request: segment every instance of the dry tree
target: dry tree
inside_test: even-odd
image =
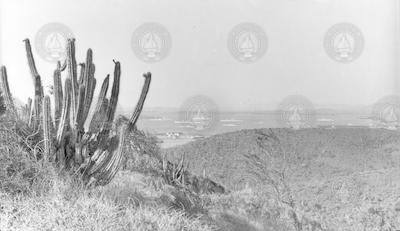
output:
[[[46,162],[52,163],[60,169],[72,170],[72,172],[78,172],[86,185],[104,185],[110,182],[121,166],[123,145],[127,133],[135,129],[135,125],[140,115],[150,86],[151,76],[150,72],[143,74],[145,80],[139,100],[133,113],[127,123],[117,127],[113,125],[119,94],[121,70],[121,63],[114,60],[114,74],[110,98],[106,97],[109,87],[110,75],[106,77],[103,82],[94,109],[93,117],[89,117],[89,112],[92,105],[96,85],[95,68],[93,61],[93,53],[91,49],[87,49],[86,62],[80,65],[79,77],[77,72],[78,67],[75,55],[75,39],[68,39],[67,46],[67,56],[64,64],[58,63],[53,75],[53,81],[54,113],[51,112],[51,103],[50,96],[44,94],[41,77],[38,73],[29,40],[24,40],[28,62],[34,85],[34,98],[28,100],[27,104],[18,111],[9,88],[6,66],[1,67],[0,87],[7,113],[14,119],[16,133],[25,142],[22,142],[26,148],[30,149],[33,156]],[[61,75],[65,70],[67,75],[63,84]]]
[[[275,200],[281,208],[285,208],[288,216],[295,230],[298,231],[303,231],[303,218],[305,218],[299,209],[299,202],[296,198],[296,191],[292,184],[293,182],[298,180],[298,176],[307,177],[308,173],[307,169],[310,164],[311,159],[304,154],[303,146],[299,145],[300,141],[295,142],[281,139],[272,128],[267,130],[256,130],[257,137],[256,141],[261,152],[253,154],[244,154],[244,160],[247,167],[247,172],[256,179],[261,187],[272,195]],[[320,224],[316,222],[312,225],[316,227]],[[321,229],[312,229],[316,231]],[[315,222],[311,220],[309,223]]]

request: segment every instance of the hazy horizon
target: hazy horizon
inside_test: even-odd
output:
[[[242,1],[170,1],[153,0],[144,2],[118,0],[96,1],[96,8],[91,1],[70,1],[68,5],[58,0],[0,0],[0,63],[7,66],[11,92],[23,102],[33,95],[33,86],[26,60],[22,39],[30,38],[33,46],[38,32],[44,25],[55,22],[63,24],[70,28],[76,39],[77,62],[83,62],[87,47],[93,48],[97,82],[101,83],[106,74],[114,72],[112,58],[121,61],[122,73],[120,98],[119,103],[124,108],[131,108],[136,104],[143,82],[142,73],[149,71],[153,72],[153,80],[146,103],[144,108],[166,107],[179,108],[186,99],[195,95],[204,95],[212,99],[221,110],[259,110],[272,109],[288,95],[302,95],[315,105],[370,105],[387,95],[396,94],[400,89],[398,60],[399,40],[398,6],[395,0],[382,1],[366,0],[347,1],[343,0],[271,1],[254,0]],[[324,50],[323,39],[330,27],[340,22],[348,22],[358,27],[364,36],[365,44],[360,57],[349,63],[342,63],[331,59]],[[243,22],[251,22],[260,26],[268,39],[265,55],[254,63],[241,63],[231,55],[227,47],[227,39],[232,28]],[[142,62],[132,50],[132,33],[146,22],[156,22],[165,27],[171,38],[171,48],[165,58],[155,63]],[[45,86],[52,83],[52,75],[55,65],[40,58],[37,49],[33,47],[37,66]],[[86,17],[71,17],[71,15],[81,15]]]

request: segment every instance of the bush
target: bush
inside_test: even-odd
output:
[[[18,194],[41,194],[46,192],[51,189],[54,180],[56,176],[54,168],[50,165],[37,160],[29,151],[25,149],[18,143],[19,138],[13,132],[12,128],[3,115],[0,122],[0,190],[9,193],[13,195]]]
[[[129,134],[126,140],[124,151],[124,165],[121,167],[124,169],[128,169],[132,171],[136,171],[144,173],[152,173],[161,174],[162,168],[160,149],[158,145],[158,138],[153,135],[136,129]]]
[[[0,92],[0,116],[1,116],[5,113],[6,109],[3,96],[2,95],[1,90]]]

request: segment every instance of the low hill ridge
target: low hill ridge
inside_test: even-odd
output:
[[[257,143],[257,138],[264,132],[274,132],[285,147],[289,145],[302,154],[311,159],[311,164],[308,168],[310,172],[309,176],[318,180],[335,175],[340,175],[360,171],[390,168],[400,164],[400,133],[391,130],[356,127],[343,128],[332,129],[313,128],[296,130],[281,128],[243,130],[216,135],[179,146],[163,150],[169,160],[178,161],[183,154],[189,162],[189,169],[198,175],[204,173],[211,178],[231,189],[243,188],[247,181],[252,182],[251,176],[247,173],[243,155],[261,153],[262,150]]]

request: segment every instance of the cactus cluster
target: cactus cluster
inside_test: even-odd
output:
[[[15,119],[17,127],[16,131],[24,140],[25,145],[34,150],[35,158],[40,158],[47,162],[51,162],[61,169],[66,169],[81,173],[82,178],[87,185],[105,185],[115,176],[121,164],[123,145],[126,133],[133,130],[141,112],[148,92],[151,80],[151,73],[144,74],[145,82],[136,108],[127,124],[119,127],[112,127],[117,106],[120,85],[121,65],[119,61],[114,61],[114,73],[110,97],[107,97],[110,78],[109,74],[103,81],[94,109],[93,117],[89,115],[93,100],[96,86],[95,67],[93,60],[93,51],[89,48],[86,55],[86,62],[79,64],[80,69],[78,78],[78,67],[75,57],[75,39],[68,39],[67,46],[67,56],[64,63],[58,62],[53,75],[53,81],[54,113],[52,113],[50,96],[44,94],[41,78],[37,70],[30,43],[27,38],[24,42],[30,71],[33,79],[34,89],[34,99],[29,98],[27,104],[18,111],[15,105],[9,88],[6,67],[1,67],[0,91],[8,113]],[[62,74],[65,70],[67,76],[62,84]],[[35,147],[41,147],[39,152]]]

